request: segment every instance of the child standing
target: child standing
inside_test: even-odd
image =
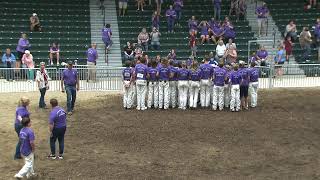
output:
[[[195,61],[194,61],[191,66],[190,77],[190,85],[189,90],[190,94],[189,99],[189,107],[191,108],[195,108],[197,107],[198,99],[200,84],[201,75],[201,71],[202,70],[198,69],[198,63]]]
[[[188,82],[190,74],[189,70],[187,69],[186,68],[186,63],[184,60],[181,65],[181,69],[179,69],[178,74],[178,87],[179,105],[179,109],[181,109],[185,110],[187,105],[188,93]]]
[[[231,84],[231,94],[230,109],[232,112],[241,110],[240,109],[240,87],[239,85],[241,80],[241,76],[238,71],[238,65],[236,64],[233,69],[235,69],[231,72],[230,76],[230,80],[229,80]]]
[[[132,88],[131,84],[132,72],[133,74],[131,67],[131,63],[130,61],[126,61],[125,65],[126,67],[123,71],[122,73],[123,79],[124,94],[123,97],[123,107],[126,109],[130,109],[132,105],[132,101],[131,92]]]
[[[162,64],[163,65],[159,66],[157,75],[159,79],[159,108],[162,109],[162,108],[166,110],[167,109],[169,108],[169,78],[172,77],[168,63],[168,59],[164,59],[162,60]]]
[[[287,36],[285,41],[284,42],[285,49],[286,53],[286,61],[290,62],[289,61],[290,54],[291,56],[292,54],[292,46],[293,44],[290,36]]]
[[[150,108],[153,106],[154,108],[158,108],[158,88],[158,80],[157,76],[156,76],[158,72],[157,67],[157,63],[155,59],[151,60],[151,65],[148,69],[148,94],[147,107]]]

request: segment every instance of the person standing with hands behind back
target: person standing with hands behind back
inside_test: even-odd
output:
[[[61,79],[61,91],[64,93],[66,90],[67,98],[67,107],[68,115],[72,115],[73,109],[74,111],[74,106],[76,99],[76,92],[79,91],[79,82],[77,70],[73,69],[73,65],[72,61],[68,61],[68,68],[63,71]]]
[[[40,70],[37,71],[36,80],[37,81],[39,90],[41,95],[40,97],[39,104],[39,108],[45,108],[46,110],[46,105],[44,100],[46,91],[49,89],[49,85],[48,83],[49,77],[47,72],[45,68],[45,64],[46,63],[42,62],[40,64]]]

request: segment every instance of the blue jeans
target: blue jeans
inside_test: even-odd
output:
[[[214,19],[216,20],[220,20],[221,8],[220,6],[214,6]]]
[[[46,107],[45,101],[44,101],[46,90],[46,88],[42,88],[41,90],[40,88],[40,96],[41,94],[39,102],[39,108],[43,108]]]
[[[15,123],[15,130],[17,134],[19,139],[17,145],[16,144],[16,149],[15,153],[14,158],[21,158],[20,148],[21,144],[21,142],[19,136],[20,132],[23,127],[21,124],[19,124]]]
[[[73,111],[76,98],[76,86],[65,85],[65,88],[67,96],[67,111],[69,112]]]
[[[308,60],[310,58],[311,50],[311,45],[306,43],[302,49],[303,49],[303,56],[304,60]]]
[[[176,17],[177,23],[180,23],[181,15],[182,15],[182,11],[180,10],[181,11],[176,11],[176,15],[178,15]]]
[[[174,21],[176,21],[172,18],[168,18],[167,20],[168,26],[168,31],[171,32],[173,31],[174,25]]]
[[[64,136],[66,131],[66,127],[61,127],[63,128],[54,128],[52,132],[52,134],[50,138],[50,144],[51,154],[55,155],[56,150],[55,145],[57,139],[58,139],[59,145],[59,153],[61,156],[64,152]]]

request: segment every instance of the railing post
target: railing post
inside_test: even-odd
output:
[[[274,66],[275,68],[274,63],[271,63],[269,70],[269,87],[270,89],[273,88],[274,85],[273,84],[274,70]]]

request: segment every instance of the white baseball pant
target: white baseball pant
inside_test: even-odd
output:
[[[179,103],[179,108],[184,109],[186,109],[188,96],[188,81],[186,80],[180,80],[182,81],[178,81],[178,87]]]
[[[177,103],[177,81],[169,81],[169,87],[170,99],[171,107],[174,108],[176,107]]]
[[[199,91],[200,86],[200,82],[198,81],[190,81],[189,94],[190,92],[189,101],[189,107],[191,107],[196,108],[197,106]]]
[[[224,104],[227,109],[230,105],[230,94],[231,88],[230,84],[225,84],[224,89]]]
[[[212,106],[213,111],[214,110],[217,110],[217,105],[219,108],[219,110],[223,110],[224,106],[224,86],[218,86],[214,85],[213,88]]]
[[[231,88],[231,93],[230,108],[231,111],[235,111],[233,110],[239,111],[240,109],[240,103],[241,105],[240,96],[240,86],[238,85],[232,85]]]
[[[257,98],[258,89],[258,82],[253,82],[249,84],[250,91],[251,101],[251,107],[256,107],[257,105],[258,96]]]
[[[148,91],[148,97],[147,104],[148,108],[152,108],[151,107],[153,104],[154,108],[158,108],[159,102],[158,103],[159,97],[158,89],[159,87],[158,82],[149,82]]]
[[[147,87],[146,84],[146,80],[136,80],[137,97],[137,109],[140,110],[145,110],[146,108],[145,103],[145,99]]]
[[[167,109],[169,108],[169,81],[160,81],[159,84],[159,108],[162,109],[162,108]]]
[[[201,80],[200,83],[200,99],[201,107],[209,107],[210,103],[211,89],[211,81],[209,80]]]
[[[33,169],[34,163],[34,155],[35,154],[31,153],[29,155],[24,157],[25,164],[22,168],[18,173],[18,175],[23,176],[21,177],[33,175],[34,173],[34,167]]]
[[[136,84],[132,84],[131,88],[132,88],[130,93],[130,97],[132,102],[131,103],[131,107],[133,107],[137,105],[136,102],[137,99],[136,94],[137,94],[136,91]]]
[[[123,98],[123,107],[126,108],[131,108],[132,103],[132,99],[131,95],[132,87],[130,83],[130,81],[124,81],[123,87],[124,91]]]

